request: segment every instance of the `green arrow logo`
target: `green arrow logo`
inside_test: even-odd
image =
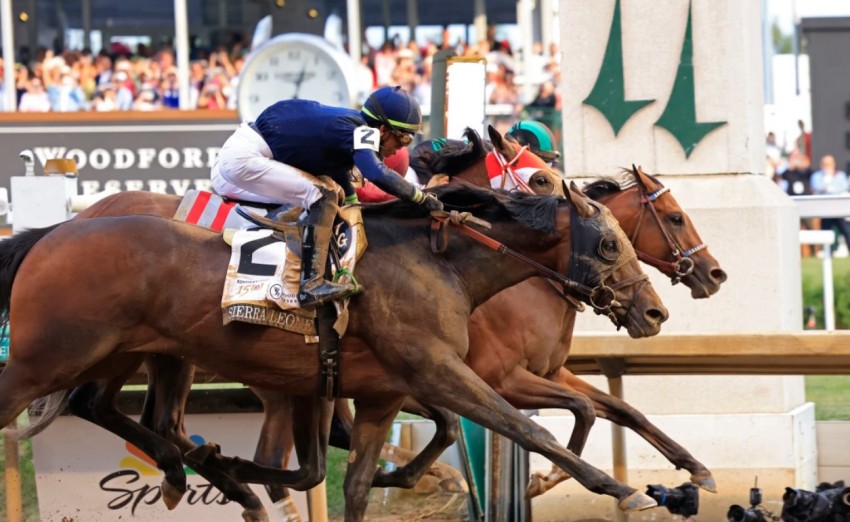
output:
[[[726,122],[696,122],[696,108],[693,59],[692,24],[692,4],[689,3],[687,26],[677,73],[670,97],[663,113],[655,124],[669,131],[680,144],[684,150],[687,158],[706,135]]]
[[[607,120],[611,125],[616,136],[626,122],[638,111],[655,100],[643,100],[629,101],[625,100],[625,92],[620,4],[620,0],[616,0],[614,13],[607,45],[601,68],[594,87],[583,103],[597,109]]]

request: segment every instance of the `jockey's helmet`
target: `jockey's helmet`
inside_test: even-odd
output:
[[[361,113],[368,123],[374,126],[384,124],[397,131],[412,134],[420,132],[422,123],[422,117],[418,102],[413,96],[399,86],[383,87],[373,92],[368,98],[361,109]]]
[[[521,145],[528,146],[530,151],[548,163],[553,164],[559,159],[560,154],[557,149],[556,140],[552,132],[547,126],[535,121],[529,120],[521,120],[513,125],[507,133]]]

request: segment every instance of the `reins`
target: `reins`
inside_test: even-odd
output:
[[[447,247],[447,242],[448,225],[455,227],[460,233],[476,241],[484,246],[530,266],[547,278],[558,282],[564,285],[564,293],[570,292],[584,296],[597,313],[608,315],[619,325],[619,322],[611,309],[622,305],[615,299],[615,291],[625,287],[648,279],[647,274],[640,274],[609,286],[602,283],[595,287],[591,287],[567,277],[538,263],[498,241],[468,226],[467,222],[475,223],[489,228],[489,224],[465,212],[450,211],[452,212],[432,212],[431,235],[431,246],[433,253],[443,253]],[[570,256],[576,255],[571,251]]]
[[[664,225],[654,205],[655,201],[671,189],[664,187],[650,194],[646,192],[645,187],[639,183],[641,195],[641,205],[636,226],[630,241],[635,246],[640,231],[645,211],[648,208],[657,223],[675,261],[667,261],[656,258],[640,250],[635,247],[638,259],[656,268],[665,273],[671,273],[672,284],[677,284],[685,277],[693,272],[695,265],[694,261],[689,257],[693,254],[707,248],[707,243],[702,243],[684,251]]]

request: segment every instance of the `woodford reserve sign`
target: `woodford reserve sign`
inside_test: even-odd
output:
[[[35,157],[37,174],[48,159],[69,158],[76,160],[79,171],[79,185],[81,194],[92,194],[106,189],[143,190],[181,195],[190,188],[208,188],[210,168],[220,148],[239,123],[234,111],[162,111],[155,112],[63,113],[33,114],[0,114],[0,161],[4,166],[0,175],[0,187],[9,188],[10,176],[24,174],[24,164],[18,157],[22,150],[31,149]]]

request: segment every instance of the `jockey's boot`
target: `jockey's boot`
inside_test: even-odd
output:
[[[322,190],[322,198],[310,207],[307,217],[302,221],[302,258],[300,287],[298,297],[301,308],[312,308],[324,303],[346,297],[355,292],[355,287],[350,284],[338,284],[324,279],[327,261],[329,245],[332,234],[332,226],[337,212],[338,206],[336,194],[329,191]]]

